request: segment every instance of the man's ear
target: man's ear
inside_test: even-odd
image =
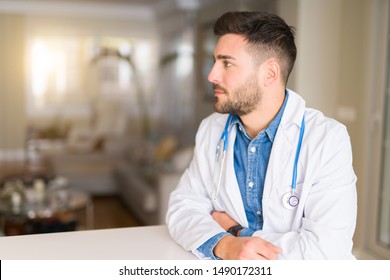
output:
[[[264,70],[263,68],[264,74],[263,80],[264,82],[264,86],[268,87],[269,86],[273,85],[276,81],[279,81],[280,77],[280,68],[279,63],[274,59],[272,58],[268,60],[263,64]]]

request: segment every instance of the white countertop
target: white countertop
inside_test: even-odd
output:
[[[193,254],[184,250],[171,239],[165,225],[153,226],[123,228],[56,233],[42,234],[0,237],[0,260],[35,259],[43,260],[47,259],[64,260],[160,260],[198,259]]]

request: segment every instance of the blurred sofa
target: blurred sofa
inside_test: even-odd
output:
[[[56,138],[51,135],[51,137],[39,137],[31,139],[29,147],[33,159],[46,161],[53,175],[66,177],[69,188],[85,191],[93,196],[118,195],[140,222],[145,225],[161,224],[165,223],[165,215],[170,192],[175,188],[184,170],[192,157],[192,147],[185,148],[180,146],[176,137],[167,135],[151,140],[145,140],[142,136],[139,121],[130,118],[124,111],[121,104],[113,102],[102,102],[95,106],[94,113],[88,121],[73,123],[65,128],[67,133]],[[67,121],[54,123],[57,128]]]
[[[139,166],[129,161],[125,161],[118,164],[114,170],[114,177],[119,195],[128,208],[132,211],[142,224],[146,225],[165,224],[165,217],[168,205],[169,197],[170,193],[175,189],[184,171],[189,164],[192,158],[193,148],[189,147],[178,151],[168,160],[164,162],[164,166],[158,165]]]
[[[178,149],[172,141],[162,141],[164,148],[158,145],[152,149],[139,146],[129,148],[135,152],[116,151],[112,153],[112,149],[82,153],[55,153],[47,158],[51,169],[54,174],[64,176],[68,182],[69,188],[85,191],[94,196],[109,195],[118,195],[127,207],[143,225],[149,225],[164,224],[166,211],[170,193],[175,188],[192,157],[193,147]]]

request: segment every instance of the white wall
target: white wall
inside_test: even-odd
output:
[[[0,36],[1,40],[0,49],[0,136],[0,160],[11,160],[23,158],[23,150],[25,146],[26,125],[26,121],[24,89],[24,51],[23,47],[24,41],[24,22],[22,16],[4,15],[0,14]]]
[[[299,58],[296,63],[296,87],[299,92],[306,101],[308,106],[320,109],[327,115],[334,116],[337,105],[337,97],[340,74],[340,69],[339,65],[341,53],[340,43],[341,37],[341,2],[338,0],[300,0],[298,4],[297,46]]]

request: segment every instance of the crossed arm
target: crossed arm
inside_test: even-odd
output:
[[[231,259],[259,259],[263,260],[267,259],[271,260],[276,259],[281,252],[281,248],[275,246],[271,243],[259,237],[236,237],[231,235],[227,235],[221,239],[214,249],[214,254],[222,259],[228,260]],[[231,227],[238,224],[237,222],[230,217],[227,213],[214,211],[210,214],[216,222],[223,228],[227,230]]]

